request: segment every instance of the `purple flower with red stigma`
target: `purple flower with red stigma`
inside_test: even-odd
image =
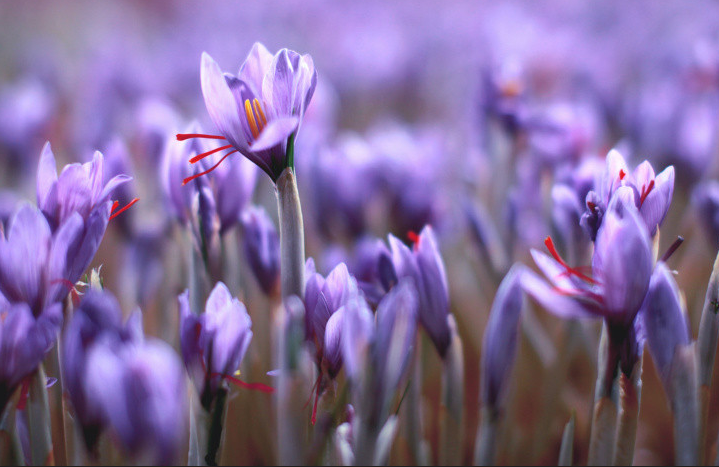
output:
[[[449,313],[449,294],[446,274],[433,229],[426,225],[419,235],[411,234],[414,245],[411,250],[404,243],[390,234],[389,240],[394,268],[398,279],[408,277],[412,279],[417,290],[419,299],[418,313],[420,322],[430,337],[440,355],[444,357],[451,340],[451,334],[447,318]]]
[[[639,164],[631,174],[623,157],[617,150],[611,150],[607,156],[605,169],[599,180],[597,189],[588,193],[586,199],[587,210],[582,217],[581,224],[594,242],[609,205],[617,190],[622,187],[627,187],[631,189],[631,193],[625,193],[633,202],[645,224],[650,236],[654,235],[666,216],[672,199],[674,187],[674,167],[670,166],[656,176],[650,162],[646,161]]]
[[[201,80],[203,94],[209,115],[219,131],[219,136],[193,133],[176,135],[180,141],[192,138],[212,139],[228,143],[197,156],[192,163],[217,152],[228,150],[213,166],[184,180],[184,184],[214,170],[231,154],[239,152],[253,162],[276,181],[285,168],[294,166],[294,141],[306,109],[312,97],[317,81],[317,74],[311,57],[284,48],[273,56],[262,44],[256,42],[237,75],[223,74],[219,66],[207,53],[203,53],[201,64]]]
[[[186,367],[204,407],[208,410],[225,380],[241,386],[266,392],[273,392],[272,388],[259,384],[250,384],[239,381],[235,376],[250,344],[253,334],[251,330],[252,323],[244,305],[237,299],[232,296],[229,289],[220,281],[212,291],[207,301],[204,314],[196,315],[190,308],[188,290],[178,297],[180,316],[180,343],[183,359]]]

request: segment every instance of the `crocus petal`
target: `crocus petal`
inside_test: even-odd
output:
[[[344,322],[342,325],[342,358],[346,373],[351,379],[356,380],[361,377],[367,363],[367,353],[374,334],[374,316],[364,300],[359,298],[352,300],[346,305],[344,315]]]
[[[687,345],[691,342],[686,315],[682,305],[681,294],[673,275],[663,262],[659,262],[655,268],[641,313],[649,349],[658,370],[665,382],[668,377],[676,348],[681,345]]]
[[[232,304],[233,297],[226,285],[222,282],[218,282],[213,289],[208,298],[206,306],[206,313],[218,313],[224,310],[228,306]]]
[[[276,146],[286,141],[292,133],[296,131],[299,123],[299,118],[294,116],[288,117],[280,117],[268,122],[267,126],[263,129],[257,140],[252,143],[249,150],[256,152],[267,150]]]
[[[111,197],[115,189],[124,184],[132,180],[132,177],[124,174],[119,174],[110,179],[102,190],[102,191],[97,201],[105,201]]]
[[[292,102],[295,66],[299,58],[298,54],[287,49],[281,49],[274,57],[269,69],[265,75],[262,86],[262,95],[268,104],[269,109],[274,113],[273,117],[285,117],[291,115],[291,106]]]
[[[421,322],[431,338],[441,356],[444,357],[451,340],[451,333],[447,319],[449,312],[449,293],[445,269],[432,228],[427,225],[420,234],[416,256],[418,268],[422,283],[420,296],[424,298],[420,302],[419,312]]]
[[[339,372],[342,364],[341,342],[342,330],[342,325],[344,321],[345,311],[345,307],[340,307],[330,318],[327,323],[325,332],[323,354],[329,365],[330,376],[333,377]]]
[[[523,290],[538,302],[549,312],[563,319],[586,318],[600,316],[595,304],[581,298],[573,298],[559,292],[556,288],[551,286],[533,271],[526,269],[521,273],[521,282]]]
[[[237,106],[237,102],[232,92],[228,86],[225,78],[217,63],[207,54],[203,52],[201,62],[201,85],[204,99],[210,117],[217,128],[227,139],[234,146],[239,149],[246,148],[244,132]]]
[[[646,197],[640,208],[640,213],[651,235],[654,235],[658,227],[663,221],[666,216],[672,200],[674,185],[674,167],[670,166],[659,174],[654,181],[654,186],[652,190]]]
[[[238,73],[238,78],[246,83],[250,88],[253,93],[257,96],[261,96],[263,79],[266,73],[272,64],[273,56],[263,44],[256,42],[253,45],[245,61],[242,65]]]
[[[37,184],[36,188],[37,196],[37,204],[40,209],[47,212],[55,212],[57,201],[54,194],[56,193],[57,173],[56,162],[49,142],[46,142],[41,153],[37,174]]]
[[[655,179],[655,174],[654,170],[652,166],[649,162],[645,160],[640,164],[636,167],[632,175],[635,183],[637,187],[648,186],[651,181]]]

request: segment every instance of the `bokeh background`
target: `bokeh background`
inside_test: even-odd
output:
[[[119,296],[125,312],[142,307],[147,332],[178,346],[176,296],[187,286],[186,261],[191,243],[171,212],[161,166],[168,146],[193,120],[211,129],[200,91],[199,68],[201,52],[208,51],[224,70],[235,72],[256,40],[272,51],[285,47],[312,55],[320,79],[299,137],[296,158],[305,219],[308,255],[315,258],[323,274],[339,261],[350,261],[360,239],[394,234],[402,238],[429,222],[437,229],[449,278],[452,310],[457,319],[465,350],[466,396],[465,459],[470,461],[478,417],[479,358],[483,331],[500,275],[514,260],[532,264],[527,253],[549,234],[563,236],[549,191],[567,169],[584,171],[587,179],[598,173],[607,150],[617,145],[634,164],[648,158],[658,171],[673,163],[677,174],[676,193],[661,235],[660,252],[680,234],[687,240],[669,264],[677,270],[695,335],[707,281],[717,249],[719,217],[691,200],[696,187],[717,177],[719,124],[719,6],[710,2],[519,2],[421,1],[413,2],[295,0],[244,2],[127,1],[123,2],[0,2],[0,220],[5,223],[20,199],[34,200],[36,165],[44,142],[49,140],[60,162],[86,161],[98,149],[135,178],[129,190],[142,201],[111,224],[93,266],[101,266],[105,286]],[[599,330],[599,323],[583,323],[585,340],[570,339],[567,325],[530,303],[523,317],[521,347],[512,379],[500,454],[501,463],[555,463],[564,423],[576,412],[575,461],[585,462]],[[223,456],[226,463],[272,463],[272,416],[256,406],[269,403],[261,395],[240,393],[232,400]],[[672,463],[671,413],[650,358],[644,358],[644,385],[635,462]],[[250,375],[269,371],[268,303],[246,265],[238,264],[228,285],[247,305],[255,323],[255,338],[249,352]],[[426,341],[422,348],[428,368],[423,381],[425,436],[435,447],[438,442],[439,361]],[[260,175],[252,200],[276,219],[273,187]],[[713,393],[709,437],[716,440],[719,418],[718,395]],[[225,240],[240,258],[239,228]],[[402,446],[395,447],[392,462],[403,462]]]

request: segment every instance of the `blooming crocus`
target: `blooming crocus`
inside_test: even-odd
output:
[[[204,406],[208,410],[223,381],[227,379],[235,381],[234,375],[238,370],[252,338],[251,321],[244,305],[237,299],[232,297],[231,293],[223,283],[219,282],[212,291],[206,303],[205,313],[198,315],[191,310],[189,302],[189,292],[186,291],[178,297],[180,314],[180,337],[183,360]]]
[[[287,49],[282,49],[273,56],[262,44],[256,42],[240,69],[238,75],[223,74],[219,66],[207,53],[203,53],[201,63],[201,76],[202,90],[208,112],[220,135],[190,134],[180,134],[177,139],[204,138],[224,141],[226,144],[197,156],[196,162],[204,157],[224,150],[229,150],[210,168],[184,180],[186,182],[212,171],[225,159],[235,152],[239,152],[257,165],[275,182],[286,167],[294,167],[294,142],[303,116],[316,86],[317,77],[312,58]]]
[[[598,181],[597,191],[591,191],[587,194],[586,201],[587,210],[582,217],[581,223],[592,240],[596,239],[597,232],[603,221],[603,217],[613,197],[619,188],[624,187],[631,189],[631,197],[650,235],[654,235],[666,216],[672,199],[674,187],[674,169],[672,165],[657,175],[649,162],[645,161],[639,164],[631,174],[624,158],[617,150],[611,150],[607,155],[605,169]]]
[[[173,464],[185,439],[187,416],[187,392],[182,364],[176,353],[167,343],[154,339],[118,345],[103,340],[89,350],[87,356],[86,384],[90,393],[96,394],[102,408],[102,412],[126,452],[135,459],[152,464]]]
[[[715,248],[719,248],[719,182],[715,181],[708,181],[697,185],[692,194],[692,204],[697,213],[700,224],[703,227],[710,244]]]
[[[102,406],[97,394],[91,392],[87,385],[89,380],[88,369],[88,353],[97,342],[103,341],[103,345],[115,345],[121,342],[134,340],[136,334],[122,326],[122,312],[116,298],[109,292],[90,290],[84,296],[68,324],[63,335],[62,359],[63,383],[72,403],[77,419],[80,423],[88,451],[93,452],[102,429],[107,425]]]
[[[3,363],[0,367],[0,415],[4,410],[6,405],[21,382],[35,371],[50,347],[48,336],[57,333],[62,316],[61,305],[56,304],[46,309],[40,317],[35,317],[26,303],[9,304],[0,297],[0,343],[0,359]]]
[[[324,362],[331,377],[335,377],[341,368],[342,362],[337,351],[339,347],[328,349],[325,344],[328,338],[325,332],[338,333],[342,320],[338,317],[333,319],[333,315],[359,293],[356,280],[350,275],[346,265],[342,263],[335,267],[325,278],[315,270],[314,262],[310,257],[306,265],[306,273],[307,279],[305,293],[305,309],[306,339],[315,344],[317,364],[321,369]]]
[[[280,270],[280,253],[279,236],[273,222],[262,207],[251,207],[242,216],[244,252],[253,273],[264,293],[270,295],[278,287]]]
[[[496,295],[490,312],[489,319],[483,340],[481,364],[481,396],[483,405],[492,410],[499,410],[505,387],[511,371],[517,348],[517,340],[519,319],[523,304],[523,297],[521,287],[521,267],[515,266],[510,270],[501,283]]]
[[[392,256],[392,260],[398,280],[408,276],[413,280],[418,293],[419,301],[419,320],[431,339],[440,355],[444,357],[451,340],[451,335],[447,319],[449,312],[449,293],[445,269],[439,250],[434,232],[431,226],[425,226],[420,235],[414,237],[415,242],[412,251],[396,237],[390,235],[389,240]]]
[[[41,154],[37,177],[37,204],[47,219],[52,232],[58,231],[72,216],[79,214],[83,227],[69,250],[66,278],[71,283],[76,282],[89,265],[98,249],[110,219],[119,214],[138,200],[136,199],[117,211],[118,204],[111,200],[114,190],[131,179],[125,175],[116,175],[105,184],[103,166],[104,157],[99,151],[94,154],[92,161],[84,164],[75,163],[66,165],[58,177],[55,159],[49,143],[46,143]]]

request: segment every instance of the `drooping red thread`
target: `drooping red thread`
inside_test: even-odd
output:
[[[119,204],[118,200],[114,201],[111,211],[111,214],[109,218],[109,220],[111,220],[115,218],[124,212],[135,204],[139,201],[139,198],[134,198],[132,201],[122,208],[115,212],[115,210]]]
[[[24,410],[26,407],[29,394],[30,378],[25,378],[22,383],[20,397],[17,406],[17,410]]]
[[[553,242],[550,236],[547,236],[544,242],[554,259],[562,265],[566,270],[566,274],[574,275],[587,282],[591,284],[597,284],[597,281],[591,277],[583,273],[577,268],[570,267],[561,257],[557,251]]]
[[[228,380],[237,386],[245,388],[251,390],[255,390],[270,394],[275,392],[275,388],[261,383],[248,383],[229,375],[221,374],[217,373],[213,373],[212,376],[220,376]]]
[[[188,139],[198,138],[213,139],[223,140],[227,138],[218,135],[198,134],[177,134],[176,137],[178,141],[184,141]]]
[[[197,174],[191,176],[184,179],[182,184],[183,186],[195,179],[199,177],[207,174],[213,171],[228,157],[234,153],[238,152],[238,150],[234,150],[225,154],[217,163],[207,170]]]
[[[203,153],[197,155],[189,160],[190,164],[193,164],[215,153],[232,147],[232,145],[225,145]]]
[[[318,401],[320,393],[320,388],[319,379],[320,379],[322,375],[321,372],[318,378],[318,383],[316,389],[316,393],[313,408],[312,410],[311,421],[312,426],[314,426],[316,422],[316,418],[318,405]]]

